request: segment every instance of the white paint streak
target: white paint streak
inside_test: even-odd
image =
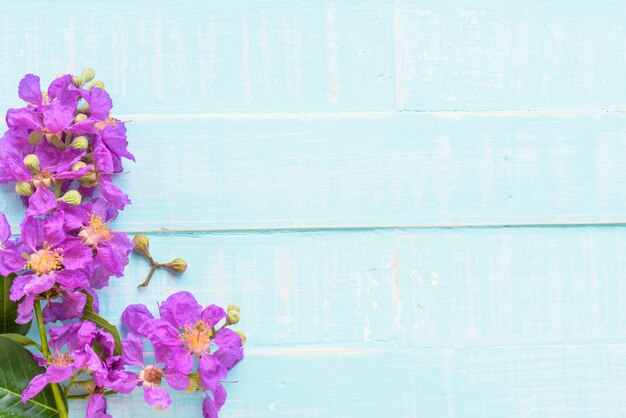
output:
[[[245,15],[242,19],[242,86],[245,103],[249,105],[252,99],[251,92],[250,67],[249,60],[249,44],[250,42],[249,37],[248,20]]]
[[[152,41],[154,48],[154,58],[152,71],[153,78],[152,82],[155,96],[161,100],[163,97],[163,51],[161,27],[161,23],[160,12],[157,13],[154,23],[154,37]]]
[[[330,69],[331,77],[330,96],[330,100],[333,105],[337,105],[339,100],[339,81],[338,58],[338,34],[335,21],[336,5],[332,3],[329,7],[327,18],[328,36]]]

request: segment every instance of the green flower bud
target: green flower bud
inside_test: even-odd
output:
[[[86,165],[84,162],[80,161],[78,161],[72,166],[71,171],[73,171],[75,172],[87,166]]]
[[[37,156],[33,154],[28,154],[28,155],[24,157],[23,162],[26,167],[30,170],[32,174],[36,174],[40,172],[41,171],[40,162]]]
[[[242,345],[245,345],[247,339],[245,333],[242,331],[237,330],[237,331],[234,332],[241,337]]]
[[[82,197],[80,193],[76,190],[68,190],[63,196],[58,199],[71,205],[72,206],[76,206],[80,204],[82,199]]]
[[[142,234],[138,234],[134,236],[132,241],[135,245],[135,250],[143,255],[148,258],[152,258],[151,257],[149,250],[149,240],[147,236]]]
[[[73,139],[71,143],[71,147],[77,150],[84,150],[88,147],[89,143],[87,138],[84,136],[78,136]]]
[[[95,187],[98,183],[98,178],[96,172],[92,169],[78,179],[79,183],[84,187],[88,188]]]
[[[81,80],[83,84],[87,83],[94,79],[96,73],[95,72],[92,68],[84,68],[82,71],[81,76]]]
[[[90,108],[88,103],[86,101],[85,104],[84,102],[80,108],[79,107],[79,112],[80,112],[85,114],[90,113]]]
[[[186,389],[187,392],[193,392],[198,390],[202,390],[201,381],[201,379],[198,372],[196,372],[188,374],[189,381],[189,385]]]
[[[28,182],[18,182],[15,187],[16,192],[20,195],[23,196],[31,196],[34,192],[30,183]]]
[[[29,143],[34,146],[38,144],[43,138],[43,134],[41,132],[37,131],[33,131],[29,134],[28,139]]]
[[[227,312],[227,316],[226,320],[229,325],[237,324],[239,322],[240,318],[240,314],[239,312],[234,310],[231,310]]]
[[[90,93],[93,88],[97,88],[103,91],[105,90],[105,86],[103,82],[99,80],[94,80],[88,89]]]
[[[82,87],[83,83],[83,82],[80,76],[74,75],[76,76],[72,76],[72,83],[77,87]]]
[[[168,268],[169,269],[175,272],[181,273],[186,271],[187,267],[187,264],[185,260],[181,258],[175,258],[175,259],[168,263],[163,264],[162,267]]]
[[[82,113],[80,113],[74,117],[74,123],[77,123],[87,119],[88,117],[88,116]]]
[[[230,311],[235,311],[240,312],[240,307],[238,305],[234,304],[229,304],[227,308],[227,312]]]

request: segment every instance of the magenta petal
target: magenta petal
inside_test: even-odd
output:
[[[40,84],[40,79],[38,76],[31,74],[27,74],[22,79],[19,84],[18,90],[18,94],[21,99],[31,104],[39,105],[43,102],[43,98],[41,89]]]
[[[147,336],[140,329],[144,324],[150,320],[154,320],[153,316],[144,304],[134,304],[127,307],[122,314],[122,322],[134,333],[141,336]]]
[[[61,245],[63,252],[62,251],[63,259],[62,264],[67,269],[78,269],[83,267],[93,259],[93,253],[91,248],[81,243],[81,239],[73,239],[67,241]]]
[[[24,284],[23,292],[27,295],[37,295],[51,289],[54,285],[56,281],[56,273],[49,273],[38,276],[32,275],[30,281]]]
[[[227,316],[227,313],[220,307],[216,305],[210,305],[203,310],[201,314],[201,319],[205,322],[212,327],[216,325],[216,324]]]
[[[123,341],[122,339],[123,355],[124,359],[128,364],[142,366],[144,365],[143,349],[143,345],[141,340],[132,334],[128,334],[128,335]]]
[[[41,128],[41,116],[31,108],[21,108],[19,109],[10,109],[7,111],[5,120],[9,128],[16,130],[36,130]]]
[[[152,388],[144,387],[144,398],[147,403],[154,406],[159,407],[163,409],[167,409],[171,403],[171,399],[169,393],[165,389],[159,388]]]
[[[0,247],[2,246],[1,244],[5,243],[10,238],[11,234],[11,229],[6,217],[4,214],[0,212]]]
[[[28,203],[29,207],[26,211],[26,216],[33,216],[42,215],[57,207],[57,201],[55,196],[46,186],[40,185],[32,196],[29,198]]]
[[[170,295],[160,306],[159,309],[161,319],[166,321],[177,327],[194,324],[200,319],[201,306],[190,292],[182,291]]]
[[[100,192],[103,198],[113,205],[117,210],[123,210],[125,206],[130,204],[131,202],[127,195],[122,192],[119,188],[112,183],[110,176],[106,175],[101,175],[99,184],[100,188]]]
[[[30,382],[26,389],[22,393],[22,403],[26,403],[30,399],[38,394],[48,383],[46,376],[43,373],[34,377]]]
[[[86,414],[85,418],[112,418],[112,416],[106,413],[107,409],[107,404],[106,397],[101,394],[94,394],[89,397],[86,409]]]
[[[73,372],[73,368],[72,365],[64,366],[60,366],[50,365],[45,373],[46,379],[49,383],[60,383],[70,378]]]
[[[210,355],[203,355],[199,362],[198,369],[201,379],[201,383],[204,388],[211,391],[215,390],[217,384],[227,376],[228,372],[226,368],[216,359]]]
[[[19,271],[23,269],[27,261],[23,256],[14,250],[8,250],[0,248],[0,275],[6,276],[12,273]]]
[[[86,301],[86,295],[79,291],[74,292],[64,292],[61,298],[61,302],[49,302],[44,308],[42,313],[44,322],[48,323],[52,322],[61,321],[82,317]]]
[[[73,121],[74,117],[74,109],[62,105],[61,102],[53,101],[48,108],[43,111],[44,121],[45,126],[52,133],[58,133],[68,128]]]
[[[216,406],[218,410],[219,411],[224,404],[226,400],[227,396],[227,392],[222,384],[218,384],[213,392],[214,401]]]
[[[90,94],[85,98],[89,105],[90,112],[92,116],[96,118],[101,120],[105,120],[109,118],[109,115],[112,108],[112,102],[110,97],[108,93],[98,88],[92,88]]]
[[[187,389],[189,385],[189,378],[184,374],[175,373],[169,374],[166,372],[165,376],[164,376],[167,382],[173,389],[181,391]]]
[[[202,409],[202,413],[204,418],[218,418],[218,410],[213,400],[207,393],[203,402]]]
[[[18,315],[15,322],[19,324],[27,324],[32,320],[33,316],[33,312],[35,296],[33,295],[27,295],[23,301],[19,303],[17,311]]]

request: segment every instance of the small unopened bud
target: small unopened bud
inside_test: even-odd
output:
[[[134,236],[132,241],[135,245],[135,250],[143,255],[148,258],[152,258],[151,257],[149,250],[149,240],[147,236],[142,234],[138,234]]]
[[[76,206],[80,204],[82,199],[82,197],[80,193],[76,190],[68,190],[63,196],[58,199],[71,205],[72,206]]]
[[[98,183],[98,177],[95,171],[92,169],[78,179],[79,182],[81,186],[88,188],[95,187]]]
[[[242,331],[237,330],[237,331],[234,332],[241,337],[242,345],[245,345],[247,339],[245,333]]]
[[[81,76],[81,80],[83,84],[87,83],[94,79],[95,75],[95,71],[91,68],[84,68],[82,71]]]
[[[240,318],[240,314],[239,312],[234,310],[231,310],[227,312],[227,316],[226,320],[229,325],[237,324],[239,322]]]
[[[240,312],[240,307],[238,305],[234,304],[229,304],[227,308],[227,312],[230,311],[235,311]]]
[[[77,161],[71,168],[71,171],[75,172],[78,171],[83,168],[87,166],[86,165],[84,162],[81,161]]]
[[[96,80],[92,82],[88,90],[89,90],[90,93],[93,88],[97,88],[103,91],[105,90],[105,86],[103,82],[99,80]]]
[[[203,389],[202,388],[201,383],[201,379],[198,373],[197,372],[188,374],[189,382],[188,388],[184,389],[188,392],[192,392]]]
[[[28,155],[24,157],[23,162],[26,167],[32,172],[30,173],[36,174],[40,172],[41,170],[39,158],[34,154],[28,154]]]
[[[29,134],[28,139],[29,143],[34,146],[38,144],[43,138],[43,134],[41,132],[37,131],[33,131]]]
[[[80,76],[76,75],[75,75],[73,76],[72,77],[72,83],[77,87],[82,87],[83,83],[83,82]]]
[[[175,259],[168,263],[162,264],[162,268],[163,267],[167,268],[175,272],[181,273],[186,271],[187,267],[187,264],[185,260],[181,258],[175,258]]]
[[[15,187],[15,189],[18,194],[22,196],[30,196],[33,194],[33,190],[31,184],[28,182],[18,182]]]
[[[74,123],[77,123],[85,120],[89,117],[88,116],[82,113],[80,113],[74,117]]]
[[[83,103],[81,107],[77,110],[80,110],[78,111],[85,114],[90,113],[90,108],[88,103],[86,102],[84,103]]]
[[[78,136],[73,139],[71,143],[71,147],[77,150],[84,150],[88,147],[89,143],[87,137],[83,136]]]

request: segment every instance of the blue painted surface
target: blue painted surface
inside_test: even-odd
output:
[[[114,111],[128,121],[130,147],[139,160],[117,179],[134,201],[114,225],[122,231],[149,233],[156,259],[187,258],[190,270],[177,277],[160,272],[147,290],[135,289],[147,272],[146,262],[134,256],[126,274],[102,295],[102,312],[116,322],[127,303],[155,304],[174,290],[191,290],[205,303],[242,305],[242,327],[248,335],[248,358],[233,371],[224,417],[620,417],[626,415],[626,281],[626,125],[625,121],[626,7],[619,1],[359,1],[298,3],[266,0],[220,4],[206,1],[172,2],[140,0],[132,3],[68,1],[61,8],[43,0],[0,3],[0,106],[19,106],[15,85],[25,72],[35,72],[46,78],[92,65],[114,98]],[[117,417],[147,417],[155,414],[139,396],[111,398],[110,410]],[[166,416],[199,416],[201,398],[179,393]],[[17,224],[22,210],[9,187],[1,187],[0,208]],[[82,416],[80,403],[73,407],[73,416]]]

